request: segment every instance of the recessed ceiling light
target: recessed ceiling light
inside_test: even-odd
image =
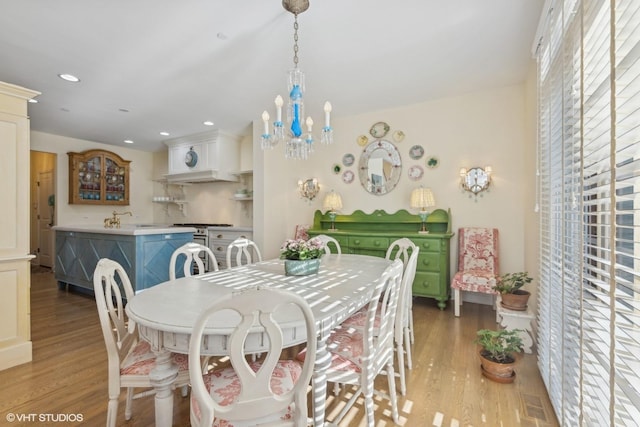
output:
[[[63,107],[59,109],[62,111],[65,112],[70,112],[70,110],[64,107]]]
[[[134,142],[135,141],[131,140],[128,139],[123,141],[128,144],[133,144]]]
[[[30,99],[27,101],[30,103],[36,103],[40,102],[36,99],[32,99],[34,98]]]
[[[170,133],[163,131],[159,133],[161,134],[159,135],[165,136],[169,136],[170,134]]]
[[[203,122],[204,125],[209,126],[213,126],[214,124],[214,122],[210,121],[207,121]]]
[[[128,109],[124,108],[119,108],[119,110],[118,111],[127,113],[130,112]]]
[[[73,75],[69,74],[58,74],[59,77],[64,80],[71,82],[79,82],[80,80],[79,78]]]
[[[218,39],[223,40],[227,40],[228,38],[228,37],[225,33],[221,32],[218,32],[220,33],[216,33],[218,34],[216,35]]]

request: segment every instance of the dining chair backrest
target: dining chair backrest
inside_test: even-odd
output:
[[[227,246],[226,259],[227,268],[231,268],[233,266],[237,266],[249,264],[256,262],[262,261],[261,253],[256,243],[249,239],[245,238],[237,238]],[[235,250],[235,258],[232,256]],[[232,264],[232,260],[235,260],[235,264]]]
[[[335,253],[340,254],[341,254],[341,247],[338,241],[334,238],[330,236],[323,234],[319,235],[318,235],[313,239],[318,239],[323,243],[324,249],[326,254],[331,254],[332,252],[331,248],[330,248],[329,244],[332,244],[335,248]]]
[[[198,274],[203,274],[205,271],[204,263],[200,257],[200,253],[204,251],[208,255],[213,271],[218,271],[219,269],[217,261],[211,249],[206,246],[193,242],[189,242],[178,248],[173,252],[171,258],[170,257],[169,276],[170,280],[176,280],[176,275],[177,261],[180,256],[184,256],[185,260],[183,264],[183,272],[185,277],[192,276],[192,268],[194,262],[197,268]]]
[[[316,346],[314,317],[309,305],[301,296],[288,291],[271,288],[259,288],[228,295],[215,302],[199,315],[191,336],[189,352],[189,365],[192,388],[192,397],[197,404],[197,408],[191,407],[191,421],[194,426],[211,426],[215,417],[229,422],[254,420],[284,411],[289,407],[295,408],[291,421],[279,420],[276,425],[307,426],[307,388],[310,382],[315,361]],[[225,394],[226,400],[232,400],[222,405],[212,398],[203,380],[200,358],[203,348],[206,349],[207,339],[203,337],[207,324],[223,310],[235,312],[238,322],[228,338],[229,357],[238,382],[233,384],[233,392],[238,394],[234,399]],[[304,363],[298,379],[289,391],[278,395],[273,389],[272,378],[280,357],[283,346],[282,330],[276,321],[277,313],[292,313],[304,320],[304,332],[307,338],[307,351],[309,356]],[[245,356],[249,333],[255,333],[258,324],[262,331],[262,339],[269,342],[270,348],[256,373]]]
[[[390,260],[394,260],[400,258],[404,264],[405,268],[409,260],[410,255],[416,249],[416,245],[408,238],[400,238],[391,243],[387,250],[385,258]]]

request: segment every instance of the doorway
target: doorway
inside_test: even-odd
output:
[[[35,257],[32,264],[50,268],[54,266],[54,233],[51,227],[56,223],[56,188],[55,183],[57,154],[31,150],[30,163],[31,168],[30,179],[31,195],[30,193],[31,207],[30,230],[30,251]]]

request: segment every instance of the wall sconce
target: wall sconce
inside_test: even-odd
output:
[[[299,192],[301,197],[308,200],[308,201],[312,201],[317,195],[320,189],[318,182],[316,178],[312,178],[304,181],[299,179],[298,184]]]
[[[475,196],[477,202],[477,195],[484,191],[488,191],[491,182],[492,166],[486,166],[485,168],[475,167],[469,169],[463,168],[460,169],[460,184],[463,191],[467,191],[471,193]]]
[[[325,196],[323,203],[323,207],[329,211],[329,218],[331,222],[331,226],[330,231],[336,231],[335,225],[336,211],[342,209],[342,200],[340,195],[333,190]]]
[[[435,199],[431,189],[427,188],[425,190],[422,186],[418,188],[413,190],[411,194],[410,203],[411,208],[419,209],[418,214],[422,222],[422,226],[420,232],[418,233],[425,234],[429,232],[426,228],[426,220],[430,212],[427,209],[435,206]]]

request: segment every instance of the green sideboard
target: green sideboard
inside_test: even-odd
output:
[[[388,248],[393,241],[403,237],[410,238],[420,249],[417,268],[412,290],[414,296],[436,298],[440,309],[444,309],[450,294],[450,240],[453,235],[451,231],[451,210],[435,209],[427,219],[428,234],[417,233],[421,226],[420,218],[403,209],[391,215],[380,209],[368,214],[358,210],[349,215],[337,215],[335,221],[335,230],[331,230],[331,223],[328,213],[315,212],[313,226],[308,231],[310,237],[322,234],[332,236],[339,242],[343,253],[362,254],[384,257]]]

